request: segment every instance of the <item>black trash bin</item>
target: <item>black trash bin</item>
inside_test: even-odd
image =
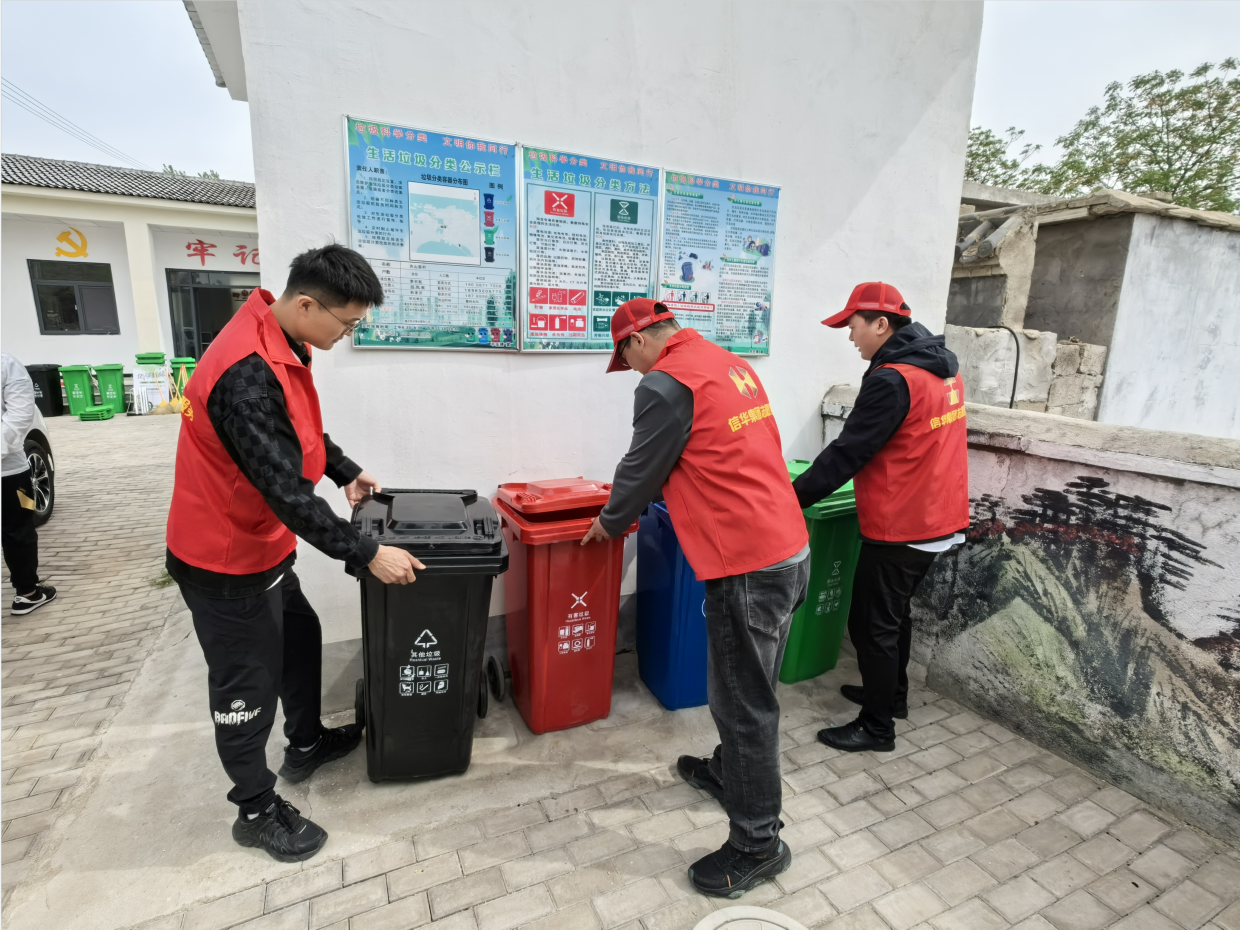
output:
[[[411,585],[385,585],[364,569],[356,572],[360,580],[363,641],[363,678],[357,683],[358,717],[366,726],[367,774],[372,781],[424,778],[465,772],[470,763],[476,716],[485,715],[487,699],[482,671],[489,604],[494,577],[508,569],[508,555],[498,518],[489,501],[471,490],[389,490],[366,497],[353,511],[353,524],[381,544],[403,547],[426,566]]]
[[[64,414],[64,403],[61,387],[60,365],[50,364],[33,364],[25,366],[34,384],[34,396],[36,406],[45,417],[60,416]]]

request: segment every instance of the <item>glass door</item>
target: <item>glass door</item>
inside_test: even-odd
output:
[[[168,269],[169,305],[176,357],[200,358],[205,350],[259,284],[259,275],[246,273],[189,271]]]

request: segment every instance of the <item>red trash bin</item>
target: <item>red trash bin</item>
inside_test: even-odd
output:
[[[611,484],[578,478],[500,485],[494,502],[510,553],[510,565],[504,577],[509,661],[514,701],[530,729],[536,734],[573,727],[607,717],[610,711],[624,536],[637,530],[637,521],[618,538],[583,546],[579,543],[610,496]]]

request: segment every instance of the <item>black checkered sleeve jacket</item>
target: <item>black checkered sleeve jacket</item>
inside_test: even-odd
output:
[[[302,475],[303,459],[301,445],[288,412],[282,386],[268,364],[255,353],[232,365],[218,380],[207,400],[207,413],[226,451],[286,527],[328,556],[354,567],[367,566],[379,548],[373,538],[360,536],[350,522],[337,516],[328,503],[316,494],[314,484]],[[363,471],[324,434],[326,457],[326,476],[340,486],[350,483]],[[303,361],[309,360],[301,346],[290,343]]]

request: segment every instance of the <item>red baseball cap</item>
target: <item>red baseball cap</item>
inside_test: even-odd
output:
[[[866,282],[855,287],[844,309],[822,321],[823,325],[835,328],[843,328],[851,316],[858,311],[883,311],[911,317],[911,310],[904,301],[901,294],[894,286],[881,282]]]
[[[606,372],[630,370],[630,366],[621,354],[620,345],[627,337],[657,322],[676,318],[674,314],[663,304],[649,298],[642,297],[630,300],[616,308],[611,321],[611,332],[615,348]]]

